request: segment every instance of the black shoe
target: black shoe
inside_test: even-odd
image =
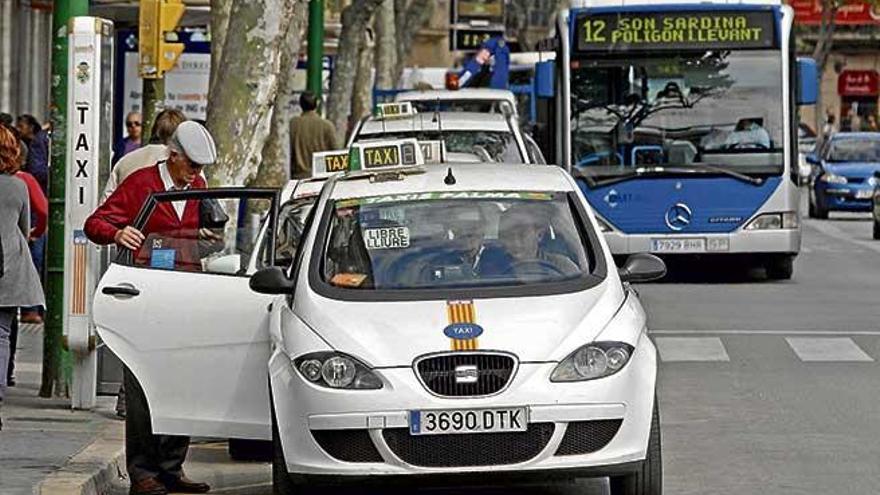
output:
[[[15,376],[13,375],[11,375],[7,377],[7,387],[14,387],[16,384]]]

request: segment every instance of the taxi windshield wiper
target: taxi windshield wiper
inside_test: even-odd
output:
[[[588,183],[592,187],[598,187],[605,186],[645,176],[685,174],[713,173],[725,175],[750,184],[758,186],[764,183],[763,179],[750,176],[742,173],[719,167],[701,164],[692,164],[686,167],[676,166],[660,166],[638,167],[627,170],[625,173],[607,178],[598,180],[586,174],[580,174]]]

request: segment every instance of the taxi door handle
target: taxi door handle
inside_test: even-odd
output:
[[[125,296],[134,297],[138,296],[140,292],[137,288],[130,286],[111,286],[102,288],[102,293],[106,295],[117,296]]]

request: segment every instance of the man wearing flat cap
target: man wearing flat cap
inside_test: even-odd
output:
[[[213,138],[203,126],[193,121],[185,121],[178,126],[168,144],[168,159],[130,174],[85,222],[85,233],[92,242],[102,245],[115,244],[121,249],[129,249],[135,252],[135,264],[142,244],[149,235],[161,236],[171,232],[200,232],[200,210],[198,201],[192,200],[159,204],[141,232],[132,226],[139,211],[152,193],[207,187],[201,173],[203,167],[216,162],[216,150]],[[189,445],[189,437],[152,434],[150,414],[142,388],[130,370],[125,369],[124,375],[127,405],[126,424],[126,460],[131,486],[130,495],[165,495],[170,492],[185,493],[206,493],[211,488],[206,484],[192,481],[185,476],[182,467]],[[183,252],[176,263],[196,263],[198,258],[189,261]]]

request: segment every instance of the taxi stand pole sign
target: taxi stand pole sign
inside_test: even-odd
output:
[[[97,371],[96,337],[91,312],[92,301],[101,273],[100,248],[89,243],[83,230],[86,219],[99,204],[99,167],[102,158],[107,159],[110,151],[109,146],[101,146],[109,142],[110,124],[107,111],[112,108],[112,95],[109,83],[112,79],[113,41],[113,26],[110,21],[93,17],[73,17],[68,25],[70,82],[68,89],[68,130],[65,207],[64,300],[64,340],[74,359],[71,399],[73,409],[89,409],[95,407]]]

